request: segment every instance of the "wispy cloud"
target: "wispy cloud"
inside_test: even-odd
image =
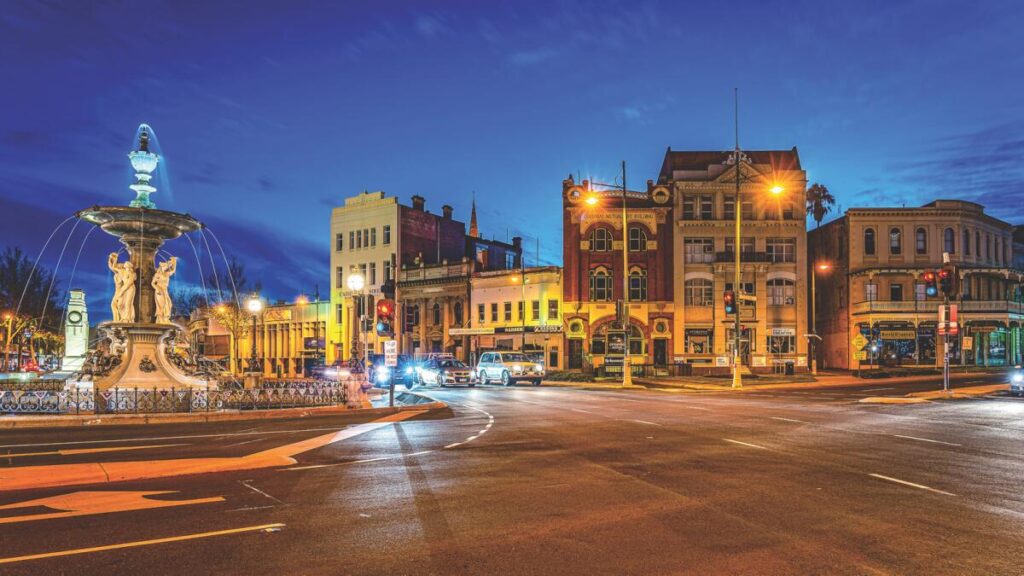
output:
[[[552,48],[538,48],[534,49],[514,51],[509,54],[507,58],[508,62],[517,66],[528,66],[542,63],[552,59],[557,55],[557,51]]]

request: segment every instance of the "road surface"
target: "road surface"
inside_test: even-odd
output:
[[[0,434],[0,467],[38,466],[43,479],[48,466],[72,463],[240,457],[347,430],[347,437],[295,455],[295,465],[151,480],[0,492],[0,574],[1024,574],[1024,458],[1024,401],[1006,396],[900,406],[859,404],[861,395],[903,394],[870,384],[860,388],[722,393],[682,393],[525,387],[427,390],[451,410],[365,427],[372,417],[354,415],[269,422],[13,431]]]

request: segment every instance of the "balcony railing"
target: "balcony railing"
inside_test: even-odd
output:
[[[852,304],[852,313],[856,314],[869,313],[936,313],[941,302],[937,300],[918,301],[911,300],[907,301],[865,301]],[[1002,300],[976,301],[950,302],[959,306],[959,311],[963,313],[997,313],[1001,312],[1019,314],[1024,313],[1024,303]]]
[[[795,263],[795,256],[792,254],[780,254],[765,252],[741,251],[740,255],[742,262],[749,263]],[[720,263],[731,263],[735,261],[735,253],[731,251],[715,252],[715,262]]]

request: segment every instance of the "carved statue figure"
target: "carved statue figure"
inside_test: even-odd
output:
[[[134,304],[136,289],[135,283],[136,273],[134,266],[130,261],[118,262],[118,253],[111,253],[108,258],[108,267],[113,273],[115,285],[115,291],[111,303],[113,321],[121,323],[135,323],[135,308]]]
[[[172,256],[170,259],[160,263],[154,273],[151,284],[154,290],[156,313],[156,323],[163,324],[169,324],[172,310],[172,302],[169,292],[169,287],[170,277],[175,273],[177,258]]]

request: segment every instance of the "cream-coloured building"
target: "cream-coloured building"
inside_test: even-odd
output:
[[[797,150],[743,151],[738,163],[733,152],[667,150],[657,184],[671,190],[674,201],[674,279],[673,360],[689,362],[697,369],[728,370],[734,344],[735,316],[725,314],[724,291],[733,290],[740,296],[741,346],[742,364],[756,371],[790,368],[801,371],[808,368],[807,313],[807,245],[805,207],[806,174],[802,168]],[[735,210],[741,210],[741,285],[735,288]],[[737,172],[740,179],[740,201],[737,209],[736,194]]]
[[[362,193],[344,200],[344,204],[332,210],[330,231],[331,237],[331,298],[331,312],[327,327],[326,363],[349,358],[352,346],[357,342],[358,317],[364,305],[368,316],[374,315],[374,302],[380,298],[382,284],[394,278],[393,270],[397,261],[398,247],[397,236],[400,208],[397,197],[388,197],[381,191]],[[355,295],[346,284],[350,276],[357,272],[363,276],[365,288]],[[369,336],[373,342],[372,349],[379,349],[376,335],[371,332]]]
[[[469,327],[451,332],[469,336],[474,357],[478,357],[481,350],[514,350],[543,354],[545,367],[549,370],[562,368],[563,358],[563,325],[561,305],[562,289],[562,270],[555,266],[527,268],[523,270],[500,270],[475,273],[471,278],[469,299],[471,310]]]
[[[985,213],[981,205],[961,200],[937,200],[920,207],[850,208],[843,216],[810,233],[811,263],[828,265],[830,269],[818,272],[816,325],[823,340],[820,359],[823,366],[850,369],[888,364],[942,364],[942,338],[936,335],[938,308],[945,299],[926,295],[923,274],[943,267],[943,254],[948,252],[950,263],[955,266],[959,289],[951,304],[958,305],[960,333],[949,339],[953,364],[999,365],[1016,364],[1022,361],[1022,322],[1024,318],[1024,299],[1021,292],[1024,272],[1014,265],[1013,226]]]

